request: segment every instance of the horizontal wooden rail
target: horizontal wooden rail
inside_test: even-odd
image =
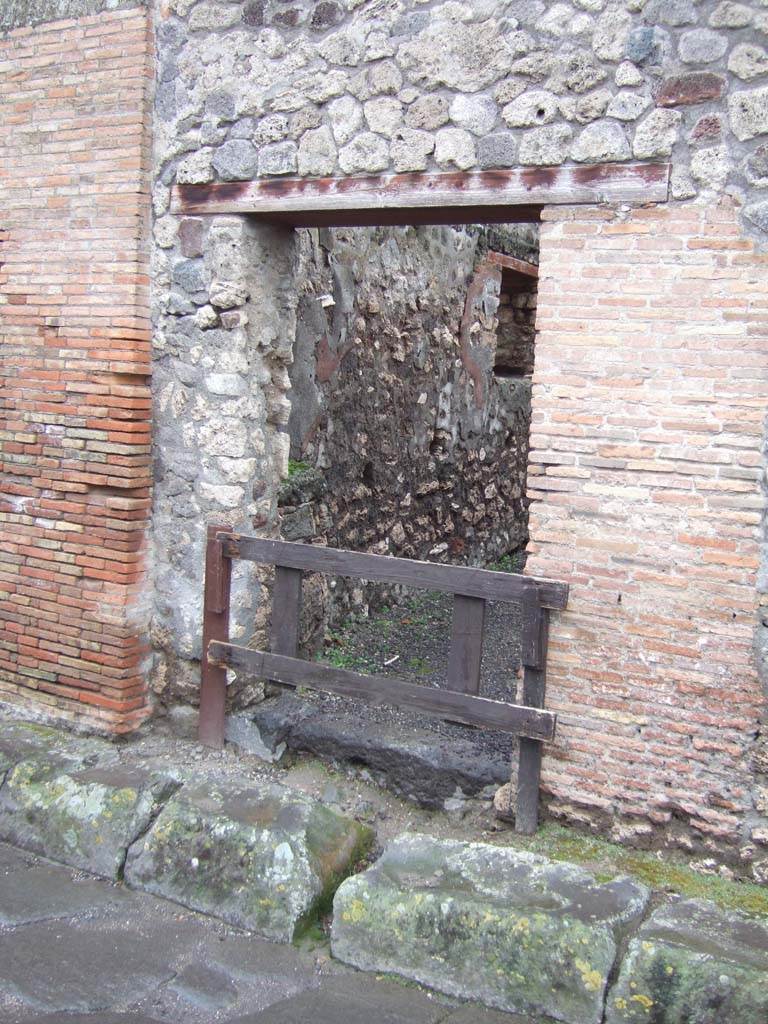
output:
[[[390,677],[375,675],[363,675],[350,671],[221,642],[211,642],[207,651],[208,661],[213,665],[247,672],[255,677],[271,679],[280,683],[317,689],[363,700],[370,703],[390,703],[442,718],[447,717],[464,724],[499,730],[538,741],[553,740],[557,718],[553,713],[529,707],[515,705],[447,690],[438,690]]]
[[[566,608],[568,593],[568,584],[533,577],[462,566],[448,565],[342,550],[291,542],[269,540],[234,534],[222,535],[222,549],[225,556],[295,569],[345,576],[372,581],[395,583],[490,600],[515,601],[535,598],[541,606],[554,609]]]

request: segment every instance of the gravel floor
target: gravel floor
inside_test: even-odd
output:
[[[452,595],[431,591],[412,590],[402,602],[364,618],[350,620],[328,638],[318,660],[340,667],[362,672],[396,676],[428,687],[441,688],[447,675],[452,615]],[[491,602],[487,605],[481,676],[480,696],[516,703],[520,658],[520,607],[518,603]],[[515,740],[506,733],[474,729],[387,706],[371,706],[362,702],[315,692],[306,696],[349,713],[353,711],[371,723],[396,723],[432,731],[438,736],[459,736],[470,739],[486,752],[507,754],[514,749]]]

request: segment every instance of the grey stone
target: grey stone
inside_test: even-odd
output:
[[[768,930],[765,925],[736,914],[723,911],[706,902],[689,900],[664,906],[655,911],[631,941],[616,983],[610,991],[607,1002],[607,1024],[629,1024],[652,1020],[658,1024],[678,1024],[682,1021],[724,1024],[762,1024],[768,1017]]]
[[[656,109],[643,120],[636,130],[633,143],[633,152],[635,157],[639,159],[647,159],[670,155],[677,140],[682,119],[682,114],[675,110]]]
[[[276,113],[271,113],[260,120],[253,133],[253,141],[259,146],[282,140],[287,136],[289,129],[289,124],[288,120],[284,114]]]
[[[728,47],[726,38],[721,34],[708,29],[693,29],[682,34],[678,44],[678,52],[680,59],[683,63],[696,65],[707,64],[719,60],[725,53]]]
[[[727,147],[721,145],[703,148],[694,153],[691,158],[690,167],[692,178],[704,188],[716,191],[721,191],[727,182],[731,167],[730,157]]]
[[[528,84],[524,78],[511,77],[503,80],[494,87],[493,94],[494,99],[500,104],[506,104],[513,100],[528,88]]]
[[[129,885],[149,891],[278,941],[289,942],[309,922],[338,879],[351,869],[368,838],[362,827],[301,795],[278,785],[255,785],[245,778],[241,783],[214,784],[209,782],[186,786],[169,801],[143,840],[131,848],[124,875]]]
[[[634,86],[642,84],[644,80],[642,72],[630,61],[624,61],[617,70],[615,76],[615,81],[618,86]]]
[[[607,116],[626,121],[635,121],[649,105],[651,101],[650,96],[627,91],[621,91],[614,96],[609,104],[606,112]]]
[[[649,896],[644,886],[626,878],[601,885],[584,870],[507,848],[406,834],[391,844],[372,868],[343,882],[335,897],[331,941],[334,956],[359,968],[397,973],[455,996],[478,1000],[492,1007],[518,1013],[549,1014],[569,1024],[599,1024],[602,1018],[604,995],[620,941],[629,926],[641,916]]]
[[[374,65],[368,73],[368,87],[373,95],[381,94],[396,95],[401,88],[403,83],[402,73],[393,61],[383,61]]]
[[[364,103],[364,116],[371,131],[390,137],[402,125],[402,103],[393,97],[381,96]]]
[[[213,180],[214,176],[212,163],[213,151],[206,149],[200,149],[181,160],[176,171],[176,181],[180,184],[188,184],[207,183]]]
[[[624,130],[621,126],[610,122],[595,122],[582,130],[575,142],[571,151],[571,156],[576,162],[591,163],[628,160],[631,154],[630,146]]]
[[[172,280],[189,295],[207,291],[207,286],[203,262],[198,259],[183,259],[174,262],[172,273]]]
[[[579,95],[586,92],[605,80],[608,76],[607,71],[595,61],[591,54],[585,51],[577,51],[563,55],[559,55],[552,61],[548,70],[549,76],[546,81],[546,88],[558,94],[564,94],[569,96],[573,94]]]
[[[362,132],[339,151],[339,165],[345,174],[352,174],[357,172],[366,171],[372,172],[385,170],[389,163],[389,146],[386,140],[380,136],[371,132]]]
[[[744,210],[744,215],[748,221],[764,231],[768,232],[768,201],[763,201],[749,206]]]
[[[476,154],[474,141],[472,135],[463,129],[446,127],[441,129],[437,132],[434,156],[437,164],[441,167],[454,166],[461,170],[466,170],[475,165],[476,161]]]
[[[446,1006],[424,993],[394,983],[368,977],[354,975],[350,976],[338,976],[322,981],[319,989],[303,993],[275,1004],[260,1013],[239,1019],[232,1024],[331,1024],[360,1024],[366,1020],[374,1024],[436,1024],[453,1020]],[[479,1024],[484,1020],[482,1008],[472,1007]]]
[[[489,19],[480,23],[470,24],[459,22],[448,23],[436,17],[422,32],[401,44],[397,54],[399,65],[408,72],[411,80],[429,90],[445,86],[460,92],[475,92],[489,86],[509,73],[513,57],[508,42],[504,39],[499,19]]]
[[[398,172],[426,170],[429,156],[435,149],[435,137],[430,133],[413,129],[404,128],[394,134],[391,146],[391,155],[394,169]]]
[[[335,167],[337,152],[332,133],[328,126],[324,126],[308,131],[301,137],[298,149],[298,173],[302,176],[319,176],[332,175]]]
[[[225,181],[248,180],[255,176],[258,168],[259,154],[257,148],[249,141],[245,139],[230,139],[221,145],[213,155],[212,164],[221,179]]]
[[[518,160],[521,164],[546,166],[560,164],[567,158],[573,136],[573,130],[568,125],[554,124],[525,132],[520,141]]]
[[[176,783],[164,776],[138,769],[107,765],[84,768],[74,767],[57,757],[45,758],[40,757],[20,762],[10,771],[0,792],[0,838],[22,848],[114,880],[119,876],[128,848],[149,824],[158,807],[176,787]]]
[[[240,13],[236,6],[215,3],[203,2],[195,5],[188,19],[188,24],[190,31],[198,31],[202,30],[209,31],[228,28],[240,21]]]
[[[267,744],[263,739],[258,725],[247,712],[227,714],[225,725],[225,739],[248,753],[270,763],[279,761],[286,749],[286,743],[282,741]]]
[[[746,5],[725,0],[716,6],[709,18],[709,25],[715,28],[742,28],[752,24],[753,10]]]
[[[758,147],[748,158],[745,163],[744,169],[747,180],[752,184],[761,187],[768,186],[768,145],[765,144]]]
[[[497,120],[498,112],[496,104],[491,97],[484,95],[467,96],[457,95],[450,105],[450,118],[455,125],[469,131],[474,135],[483,136],[490,132]]]
[[[735,46],[728,59],[728,69],[740,79],[746,81],[768,74],[768,52],[765,48],[749,43],[743,43]]]
[[[654,27],[640,26],[632,29],[627,37],[625,55],[632,62],[642,65],[661,65],[665,50],[668,46],[668,38],[662,30]]]
[[[728,95],[728,108],[731,128],[738,141],[744,141],[768,133],[768,87],[747,91],[739,91]]]
[[[477,157],[480,168],[484,169],[512,167],[516,164],[517,150],[517,143],[514,134],[510,132],[500,132],[488,135],[479,139],[477,145]]]
[[[262,147],[258,155],[258,172],[260,176],[281,175],[297,173],[297,145],[291,141],[285,141]]]
[[[243,377],[238,374],[230,373],[214,373],[206,376],[205,381],[205,386],[210,393],[215,395],[231,397],[239,397],[246,393],[247,387],[246,383]]]
[[[343,145],[351,140],[363,123],[363,111],[359,102],[351,96],[343,96],[328,105],[328,113],[334,138],[339,145]]]
[[[490,755],[468,739],[457,737],[441,737],[438,743],[433,733],[397,725],[371,730],[365,718],[349,713],[334,713],[287,695],[276,700],[263,702],[246,713],[258,729],[261,740],[270,751],[278,751],[284,742],[290,750],[307,751],[319,757],[365,765],[391,790],[409,800],[431,809],[442,809],[445,801],[459,793],[466,797],[477,796],[489,787],[497,786],[509,778],[508,757],[501,755]]]
[[[625,56],[632,20],[631,16],[628,12],[612,8],[599,16],[592,39],[592,47],[596,55],[603,60],[617,62]]]
[[[174,978],[169,987],[189,1003],[200,1008],[214,1010],[227,1006],[236,1001],[238,994],[237,985],[225,972],[204,964],[195,963],[186,965]]]
[[[505,122],[511,127],[530,127],[547,124],[553,121],[558,115],[558,101],[556,96],[549,92],[542,90],[535,90],[526,92],[505,106],[502,111],[502,116]]]
[[[128,901],[125,892],[119,888],[88,878],[73,879],[71,871],[64,867],[39,861],[31,855],[7,846],[0,845],[0,925],[16,925],[65,917],[71,918],[121,912]],[[34,884],[27,884],[27,878],[34,876]]]
[[[405,116],[405,122],[409,127],[417,129],[435,130],[448,122],[450,117],[449,110],[450,105],[447,97],[441,94],[434,94],[420,97],[408,107]]]
[[[103,760],[109,758],[113,751],[111,746],[103,741],[91,738],[81,738],[60,730],[37,723],[5,721],[0,732],[0,783],[8,771],[20,762],[39,756],[43,757],[56,756],[74,765],[82,766],[95,763],[97,759]]]
[[[149,930],[135,928],[118,916],[112,923],[69,922],[63,921],[34,923],[19,929],[0,933],[0,994],[10,994],[39,1010],[76,1011],[94,1011],[139,1000],[175,974],[171,964],[175,928],[164,923]]]
[[[651,24],[658,23],[673,27],[695,24],[697,20],[696,9],[692,0],[652,0],[643,9],[644,19]]]
[[[612,98],[611,92],[604,88],[580,97],[576,101],[573,110],[573,118],[580,124],[589,123],[604,115]]]

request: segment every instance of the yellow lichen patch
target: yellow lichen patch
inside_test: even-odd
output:
[[[512,926],[512,934],[525,934],[529,932],[530,928],[530,920],[526,917],[522,917]]]
[[[616,997],[614,1004],[617,1009],[622,1011],[627,1008],[627,1004],[626,1000],[622,997]]]
[[[349,909],[342,913],[342,919],[347,922],[354,923],[359,923],[365,915],[365,905],[360,899],[354,899],[351,903]]]
[[[575,965],[581,974],[583,983],[588,992],[596,992],[601,989],[603,980],[600,972],[592,967],[586,962],[580,959],[575,959]]]
[[[630,997],[631,1001],[639,1003],[647,1012],[653,1005],[653,1000],[646,995],[642,994],[635,994]]]

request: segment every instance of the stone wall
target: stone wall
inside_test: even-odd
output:
[[[671,158],[673,197],[683,201],[705,191],[732,191],[745,201],[745,224],[759,233],[768,227],[768,154],[763,137],[768,133],[768,13],[761,4],[682,0],[576,0],[572,3],[527,0],[424,3],[419,0],[327,0],[318,2],[174,0],[158,7],[158,40],[161,71],[156,110],[161,127],[158,166],[161,182],[197,183],[287,175],[345,175],[385,171],[460,170]]]
[[[144,8],[103,12],[104,2],[28,1],[2,5],[0,48],[0,174],[2,193],[0,288],[0,454],[0,698],[62,718],[119,732],[132,729],[147,716],[146,675],[149,661],[146,541],[150,502],[150,334],[148,284],[149,100],[151,42]],[[29,29],[27,21],[46,23]]]
[[[482,565],[522,548],[527,540],[527,516],[524,498],[530,410],[530,381],[499,379],[494,374],[501,272],[484,262],[491,241],[513,255],[529,254],[536,246],[537,230],[524,225],[502,230],[439,228],[353,229],[301,232],[299,245],[297,334],[291,376],[291,456],[310,471],[294,472],[281,490],[281,531],[288,540],[321,539],[332,546],[416,558]],[[481,303],[474,300],[476,273],[483,285]],[[332,593],[348,598],[351,592],[338,581]]]

